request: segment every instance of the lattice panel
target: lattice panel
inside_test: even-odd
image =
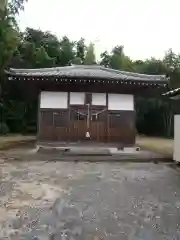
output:
[[[103,109],[101,110],[91,110],[91,121],[97,121],[106,122],[107,116],[107,109]]]
[[[87,117],[87,110],[85,109],[73,108],[72,110],[71,108],[70,119],[71,121],[84,120],[86,121]]]
[[[48,111],[41,111],[40,114],[40,119],[41,125],[51,126],[53,123],[53,119],[52,112]]]
[[[121,123],[121,115],[118,113],[110,113],[109,116],[109,127],[112,128],[116,128],[120,127]]]
[[[61,112],[54,112],[53,115],[53,125],[56,127],[66,127],[68,124],[68,111],[64,110],[59,111]]]

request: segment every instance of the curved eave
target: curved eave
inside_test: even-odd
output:
[[[176,88],[178,89],[174,89],[165,93],[161,94],[164,96],[174,100],[179,100],[180,98],[180,88]]]
[[[36,80],[49,81],[54,81],[58,82],[59,81],[61,82],[68,81],[72,82],[76,81],[81,82],[93,82],[112,83],[131,84],[136,84],[155,85],[160,85],[165,87],[168,83],[168,78],[157,79],[153,78],[144,78],[137,76],[138,77],[130,76],[117,76],[116,78],[105,76],[93,76],[85,75],[81,76],[77,75],[76,76],[72,75],[50,75],[45,74],[41,75],[37,74],[18,74],[10,71],[6,71],[9,80],[23,80],[27,81],[32,80],[32,81]]]

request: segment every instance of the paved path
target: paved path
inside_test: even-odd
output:
[[[51,162],[40,161],[27,162],[18,161],[10,162],[1,160],[0,165],[1,172],[0,187],[0,239],[23,240],[38,240],[112,240],[138,240],[142,239],[151,240],[165,240],[180,239],[180,173],[162,164],[140,163],[85,163]]]

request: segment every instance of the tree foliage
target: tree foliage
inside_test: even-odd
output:
[[[76,60],[77,58],[81,59],[81,63],[85,62],[84,61],[85,56],[85,52],[86,48],[85,41],[82,37],[78,42],[77,40],[76,47]]]
[[[86,55],[85,54],[84,64],[87,65],[91,65],[96,64],[95,54],[94,49],[94,44],[92,43],[91,42],[87,48]]]

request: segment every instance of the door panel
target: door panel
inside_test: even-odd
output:
[[[71,106],[70,111],[70,118],[69,135],[70,139],[68,140],[75,141],[80,141],[85,140],[85,137],[87,129],[87,111],[84,106],[76,107]]]
[[[49,110],[41,110],[40,115],[40,119],[39,134],[38,138],[42,141],[63,141],[68,139],[68,120],[67,122],[68,116],[68,111],[67,109],[55,110],[55,111],[51,109]]]
[[[90,128],[91,140],[105,142],[107,139],[107,109],[101,106],[102,107],[98,107],[92,106],[91,109],[91,115]]]
[[[87,124],[88,109],[88,105],[83,105],[85,106],[81,106],[77,107],[71,106],[70,113],[70,128],[69,132],[70,140],[72,141],[76,141],[80,140],[81,141],[86,140],[86,132],[88,131],[90,134],[90,140],[95,141],[101,141],[103,142],[107,140],[107,110],[105,107],[99,106],[90,106],[89,113],[89,130]]]
[[[68,140],[68,110],[61,110],[59,111],[53,112],[53,119],[54,135],[54,139],[57,141],[64,141]]]

